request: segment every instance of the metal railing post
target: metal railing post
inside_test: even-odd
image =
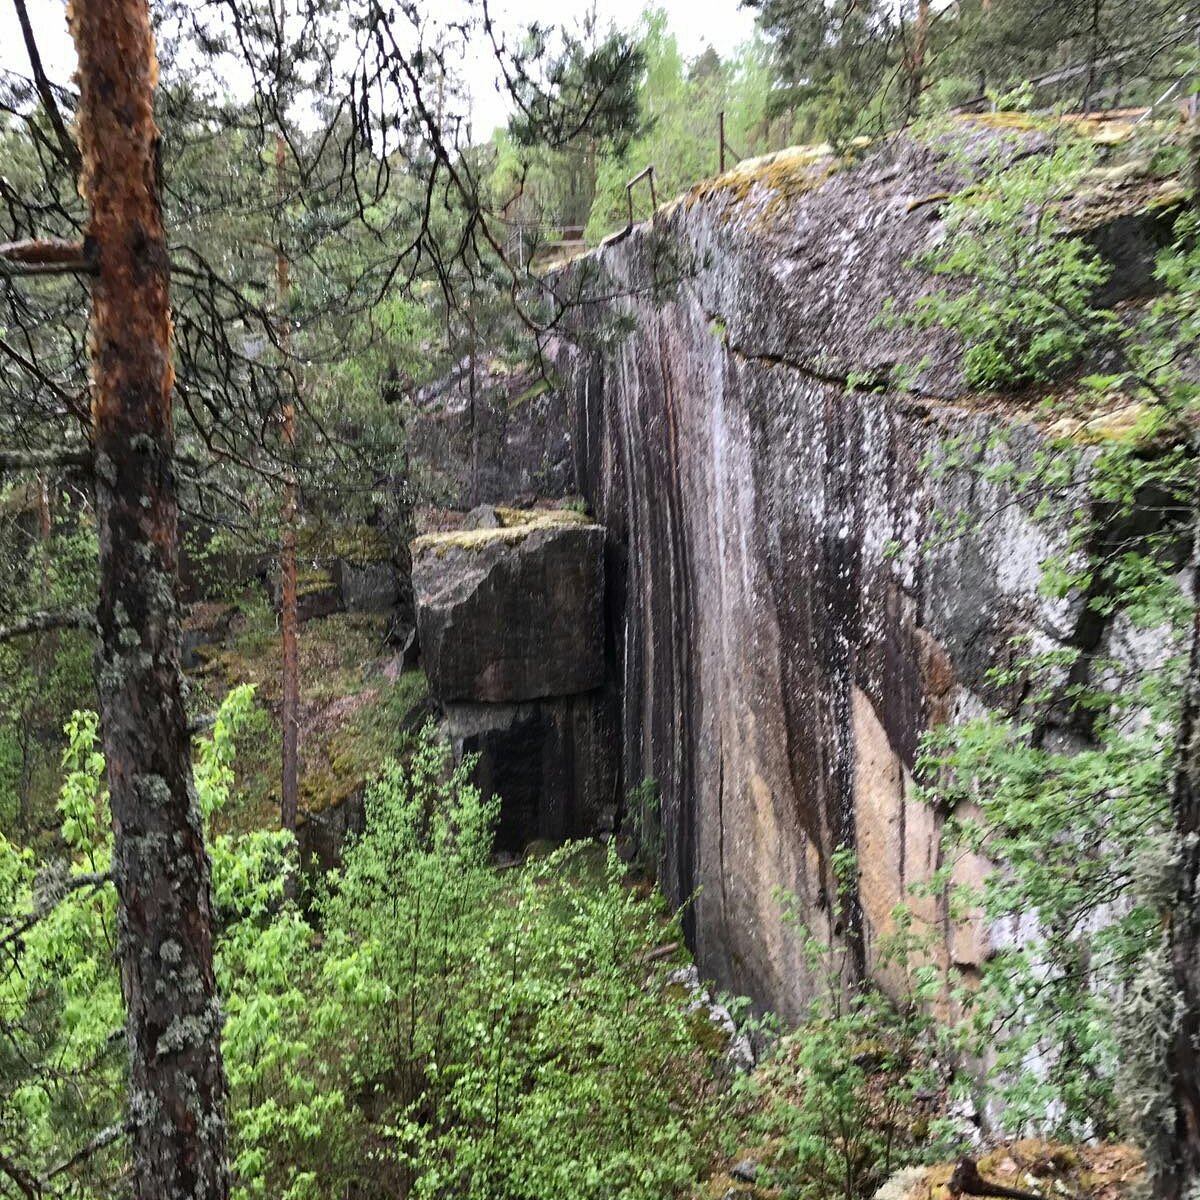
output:
[[[658,207],[655,183],[655,169],[653,164],[650,164],[626,183],[628,217],[627,230],[632,228],[634,223],[632,192],[633,187],[643,178],[648,178],[652,207],[651,217]]]

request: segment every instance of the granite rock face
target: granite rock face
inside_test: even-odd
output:
[[[599,526],[575,523],[548,524],[477,530],[419,538],[414,547],[413,579],[418,598],[419,637],[433,694],[442,702],[513,703],[585,692],[599,687],[604,681],[604,531]]]
[[[447,726],[456,757],[478,755],[475,780],[484,794],[501,796],[501,818],[497,836],[497,850],[518,853],[533,839],[558,841],[590,835],[596,830],[604,807],[615,802],[618,765],[615,696],[605,688],[588,692],[518,704],[484,704],[456,703],[446,705]]]
[[[1049,599],[1039,592],[1040,563],[1066,544],[1066,529],[1035,520],[1017,496],[973,470],[946,469],[950,444],[971,466],[1008,455],[1028,465],[1045,441],[1031,414],[996,397],[978,403],[962,384],[959,343],[945,332],[881,327],[876,321],[888,297],[902,310],[939,284],[911,262],[944,237],[938,199],[964,185],[976,162],[996,152],[996,135],[981,129],[965,137],[962,156],[902,139],[852,167],[804,151],[745,166],[699,188],[569,271],[592,271],[595,301],[574,311],[555,361],[566,395],[576,483],[609,535],[609,586],[619,690],[622,787],[653,777],[662,796],[666,892],[677,902],[696,895],[686,918],[701,968],[721,985],[796,1017],[815,987],[777,897],[778,888],[795,895],[798,914],[817,934],[847,941],[862,972],[895,985],[877,950],[895,904],[938,865],[940,816],[914,800],[912,772],[923,729],[1020,698],[997,693],[985,677],[1023,633],[1041,647],[1109,645],[1116,635],[1085,616],[1080,598]],[[970,919],[956,923],[931,899],[916,916],[936,936],[938,956],[969,976],[1002,932]],[[856,848],[859,878],[849,902],[839,902],[832,860],[841,845]],[[924,552],[941,513],[966,514],[966,531]],[[910,391],[890,388],[893,364],[927,363]],[[1086,452],[1060,509],[1085,502]],[[986,864],[964,860],[956,870],[976,878]],[[1157,215],[1138,225],[1152,247]],[[1124,275],[1133,288],[1145,271]]]
[[[501,796],[498,849],[517,852],[531,841],[585,836],[595,830],[603,807],[613,805],[619,793],[615,695],[607,683],[604,628],[604,530],[571,512],[525,512],[503,509],[475,513],[474,528],[417,539],[413,555],[420,644],[432,693],[444,711],[456,757],[477,755],[476,781],[485,794]]]
[[[497,358],[479,357],[473,362],[468,358],[445,377],[416,393],[406,427],[410,459],[418,465],[417,484],[427,503],[466,510],[480,504],[509,502],[522,495],[559,499],[577,492],[564,395],[528,368],[510,367]]]

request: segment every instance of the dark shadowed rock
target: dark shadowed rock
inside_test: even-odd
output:
[[[590,692],[521,704],[447,704],[447,726],[458,760],[465,755],[479,755],[474,779],[485,795],[499,795],[502,801],[496,845],[500,851],[516,852],[535,839],[561,840],[592,835],[598,830],[604,807],[612,803],[617,791],[618,752],[615,696],[604,688]]]
[[[359,563],[346,559],[339,558],[334,562],[331,572],[333,580],[339,591],[342,605],[349,612],[388,612],[395,609],[400,593],[396,567],[389,561]]]
[[[432,693],[440,702],[513,703],[591,691],[604,681],[604,530],[571,512],[514,513],[508,526],[420,537],[413,545],[413,580],[417,595],[419,638]]]
[[[426,503],[464,509],[483,503],[508,503],[521,494],[560,499],[577,491],[573,475],[574,464],[564,395],[535,370],[481,355],[473,362],[467,358],[445,377],[416,393],[407,425],[410,458],[420,466],[417,482]]]

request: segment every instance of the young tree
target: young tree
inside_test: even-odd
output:
[[[118,895],[119,949],[130,1059],[128,1123],[106,1134],[106,1146],[128,1131],[133,1189],[138,1197],[223,1197],[228,1190],[221,1024],[214,982],[209,867],[192,784],[191,748],[180,672],[176,586],[180,492],[204,511],[241,511],[248,479],[284,482],[290,456],[268,435],[303,364],[337,376],[352,345],[378,345],[381,313],[440,289],[447,311],[457,310],[465,280],[516,293],[523,277],[509,266],[453,113],[434,112],[429,93],[446,68],[422,50],[423,20],[415,10],[403,13],[416,29],[415,49],[374,3],[325,5],[358,39],[345,79],[323,90],[330,102],[316,138],[282,123],[269,89],[242,106],[208,99],[177,77],[162,100],[161,118],[183,134],[166,163],[179,167],[195,149],[194,174],[163,177],[154,103],[159,73],[147,0],[75,0],[70,21],[79,57],[78,96],[48,86],[12,100],[7,113],[22,131],[32,196],[25,202],[4,180],[4,222],[19,238],[0,249],[6,319],[0,349],[7,363],[0,425],[15,443],[0,455],[0,469],[87,471],[99,545],[99,599],[96,612],[27,612],[0,627],[0,640],[81,623],[96,631],[96,670],[114,829],[112,879]],[[210,205],[213,188],[239,185],[241,171],[212,171],[248,145],[262,152],[280,130],[288,142],[302,240],[288,248],[307,268],[292,282],[301,307],[281,337],[278,305],[258,301],[280,242],[273,235],[269,156],[259,192]],[[251,10],[233,0],[209,10],[163,4],[161,19],[177,16],[202,56],[220,56],[218,32],[237,50],[250,31]],[[307,452],[324,469],[353,466],[343,437],[306,406]],[[524,73],[535,122],[567,122],[573,136],[587,134]],[[586,72],[580,110],[597,120],[618,100],[603,78]],[[76,109],[78,152],[53,133],[68,126],[56,108],[64,99]],[[23,1193],[40,1181],[0,1159],[0,1167]],[[76,315],[90,285],[91,321],[85,349]],[[173,259],[168,257],[163,199],[171,202],[176,233]],[[27,303],[15,285],[37,275],[35,303]],[[85,361],[90,369],[91,404],[80,398]],[[74,181],[77,157],[85,210],[80,212]],[[177,282],[175,314],[167,306],[172,277]],[[187,439],[185,455],[175,455],[177,432]],[[333,416],[342,398],[326,390]],[[348,492],[371,490],[353,477]],[[72,236],[47,240],[47,227]]]

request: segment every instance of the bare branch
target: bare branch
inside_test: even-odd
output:
[[[38,93],[67,163],[73,173],[78,174],[81,166],[81,157],[77,146],[69,134],[53,93],[53,89],[45,72],[25,0],[13,0]]]
[[[12,1181],[24,1196],[31,1200],[38,1200],[41,1190],[37,1179],[8,1157],[0,1152],[0,1171]]]
[[[57,238],[42,239],[30,239],[0,244],[0,274],[9,275],[57,274],[95,274],[96,265],[85,244]]]
[[[91,467],[93,460],[92,452],[89,448],[81,447],[77,449],[36,450],[0,450],[0,472],[26,470],[38,470],[61,467]]]
[[[111,874],[107,872],[89,872],[54,880],[53,884],[29,914],[11,926],[0,939],[1,950],[20,938],[31,928],[46,917],[69,895],[86,888],[98,888],[111,881]]]
[[[42,611],[29,613],[6,625],[0,627],[0,642],[35,633],[71,628],[82,628],[92,630],[96,629],[96,618],[91,611],[80,609],[70,609],[55,611]]]
[[[100,1132],[70,1157],[49,1170],[38,1182],[43,1189],[49,1181],[78,1165],[129,1132],[131,1127],[130,1122],[126,1121],[109,1126]]]

